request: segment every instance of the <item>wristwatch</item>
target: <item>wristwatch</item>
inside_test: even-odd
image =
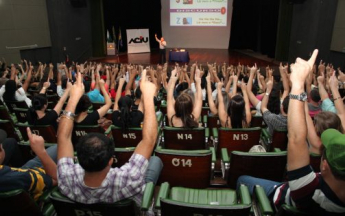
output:
[[[290,94],[289,93],[289,98],[292,99],[296,100],[303,101],[303,102],[307,100],[307,96],[306,92],[302,92],[302,93],[298,95]]]

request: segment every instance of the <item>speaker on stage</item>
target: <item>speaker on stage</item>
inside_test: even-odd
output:
[[[73,7],[78,8],[87,7],[87,0],[70,0],[70,2],[72,6]]]

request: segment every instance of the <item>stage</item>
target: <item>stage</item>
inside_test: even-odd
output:
[[[234,65],[240,63],[244,65],[252,65],[256,62],[259,67],[264,67],[268,65],[279,65],[274,60],[255,52],[248,50],[237,50],[215,49],[186,49],[189,53],[189,57],[190,59],[189,64],[193,63],[197,61],[199,65],[200,64],[212,63],[217,62],[218,64],[225,63]],[[121,53],[116,56],[109,56],[102,58],[92,58],[88,61],[93,61],[112,64],[117,63],[126,63],[147,65],[150,64],[159,64],[159,50],[151,50],[151,53],[134,53],[136,54]],[[167,49],[166,54],[166,59],[169,60],[169,53],[170,49]],[[170,62],[171,66],[175,62]]]

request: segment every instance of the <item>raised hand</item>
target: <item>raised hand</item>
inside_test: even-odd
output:
[[[291,72],[290,78],[293,87],[295,86],[301,88],[303,87],[306,79],[310,73],[310,72],[312,69],[315,62],[316,58],[318,54],[318,50],[316,48],[313,53],[309,60],[307,61],[300,58],[298,58],[296,59],[296,63],[291,65],[291,69],[292,73]]]
[[[153,97],[156,92],[156,85],[149,81],[148,81],[146,76],[147,72],[146,70],[143,70],[141,76],[142,77],[140,85],[140,90],[141,90],[144,97],[147,96],[151,96]]]
[[[70,96],[70,100],[74,100],[79,101],[79,100],[84,93],[85,89],[84,91],[84,86],[81,74],[79,71],[77,74],[76,81],[72,87],[71,89]]]
[[[46,151],[45,150],[44,140],[42,136],[39,136],[35,134],[32,134],[32,133],[29,127],[27,127],[27,133],[29,140],[31,149],[38,155],[42,152]]]
[[[335,70],[329,80],[329,85],[331,89],[337,90],[339,85],[339,82],[335,75]]]

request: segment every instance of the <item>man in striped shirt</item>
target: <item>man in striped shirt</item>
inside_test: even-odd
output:
[[[143,138],[136,148],[134,153],[128,163],[119,168],[110,168],[113,163],[114,145],[113,141],[101,134],[89,134],[82,139],[77,145],[77,157],[80,164],[74,164],[73,160],[74,156],[73,146],[71,140],[71,135],[73,128],[73,114],[80,98],[84,93],[84,88],[81,75],[79,72],[76,82],[71,89],[70,98],[59,124],[58,135],[58,186],[61,193],[73,200],[82,203],[89,204],[102,202],[107,203],[112,203],[127,198],[131,198],[140,206],[142,197],[145,188],[145,184],[150,181],[156,182],[162,167],[162,162],[156,157],[151,157],[157,136],[157,122],[154,109],[153,99],[156,88],[154,84],[146,80],[146,70],[144,70],[142,76],[143,78],[140,85],[144,105],[145,113],[143,127]]]
[[[290,96],[289,110],[294,110],[288,113],[288,129],[289,133],[287,174],[288,182],[284,183],[280,183],[262,179],[259,179],[247,176],[241,176],[238,180],[238,184],[242,183],[247,184],[252,192],[255,185],[262,185],[268,197],[273,199],[274,204],[277,208],[281,205],[286,203],[312,215],[344,215],[345,209],[345,136],[333,129],[329,129],[324,132],[321,137],[324,149],[320,167],[322,173],[314,173],[310,165],[309,149],[306,142],[307,134],[307,127],[305,117],[309,113],[305,113],[306,99],[304,89],[304,84],[307,77],[314,64],[318,52],[316,49],[308,62],[297,57],[296,63],[291,66],[291,74],[290,78],[292,85]]]

